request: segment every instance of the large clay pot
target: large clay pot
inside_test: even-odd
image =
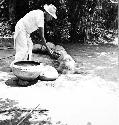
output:
[[[12,71],[14,75],[18,77],[20,79],[28,81],[35,80],[37,77],[38,79],[38,77],[40,74],[39,70],[40,64],[40,63],[32,61],[17,61],[19,62],[15,62],[12,67]]]

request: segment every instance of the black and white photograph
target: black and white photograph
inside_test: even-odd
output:
[[[119,7],[118,0],[0,0],[0,125],[119,125],[119,44],[118,40],[119,36],[119,18],[118,20],[119,13],[118,11]]]

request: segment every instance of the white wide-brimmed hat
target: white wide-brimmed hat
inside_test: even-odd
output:
[[[56,19],[57,19],[56,12],[56,7],[55,6],[51,4],[49,5],[45,4],[44,7],[45,10],[52,16]]]

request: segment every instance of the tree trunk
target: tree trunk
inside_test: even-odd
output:
[[[16,0],[9,0],[9,20],[11,24],[11,29],[13,33],[15,29],[16,20],[15,11],[16,13],[15,9],[16,5]]]
[[[79,19],[78,14],[79,16],[79,7],[80,9],[79,3],[81,2],[77,1],[73,1],[73,2],[69,4],[72,5],[70,9],[71,13],[70,11],[71,15],[70,16],[71,28],[71,32],[70,33],[71,37],[71,41],[77,41],[77,40],[79,36],[77,35],[77,31],[76,27],[77,29],[77,24]],[[74,21],[74,19],[75,19],[75,20]]]
[[[15,21],[15,10],[16,0],[9,0],[9,19],[13,24]]]

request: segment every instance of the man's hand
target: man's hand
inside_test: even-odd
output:
[[[58,59],[60,56],[60,54],[55,52],[48,47],[46,43],[46,41],[44,35],[44,28],[43,27],[39,27],[38,31],[39,29],[39,34],[41,37],[42,43],[46,48],[48,52],[51,57],[51,58]]]
[[[52,53],[51,49],[47,46],[45,37],[44,36],[44,28],[43,27],[39,27],[38,31],[40,38],[41,36],[42,46],[43,44],[46,48],[49,54],[52,55],[53,51]]]

